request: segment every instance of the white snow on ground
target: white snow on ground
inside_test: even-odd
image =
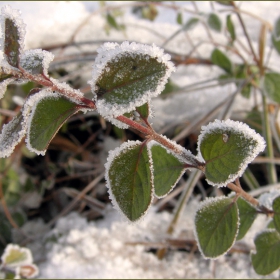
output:
[[[109,205],[104,219],[94,222],[88,222],[74,213],[60,219],[54,229],[46,235],[42,233],[42,238],[28,245],[33,251],[35,258],[40,269],[40,278],[262,278],[253,271],[248,255],[235,253],[229,256],[225,256],[215,261],[203,260],[199,254],[192,254],[175,250],[168,253],[166,259],[159,261],[153,253],[146,252],[143,245],[128,245],[127,242],[160,242],[164,240],[166,228],[172,216],[167,213],[155,213],[155,207],[151,209],[143,221],[135,225],[122,221],[119,213]],[[23,19],[27,26],[26,33],[25,48],[41,48],[45,46],[68,41],[76,28],[99,4],[92,2],[85,3],[74,1],[32,2],[16,1],[14,2],[0,2],[0,8],[5,4],[9,4],[14,8],[21,9]],[[76,36],[76,40],[125,40],[136,41],[149,44],[154,43],[159,46],[180,27],[175,22],[175,14],[165,9],[161,9],[159,18],[154,22],[136,19],[132,14],[126,13],[122,20],[127,27],[125,33],[112,30],[108,36],[103,29],[105,22],[103,17],[98,14],[93,15]],[[168,99],[154,99],[153,104],[155,115],[153,122],[156,129],[173,122],[190,122],[200,114],[205,114],[223,100],[229,97],[236,88],[234,84],[228,86],[218,87],[176,95]],[[184,86],[199,81],[217,77],[221,72],[216,66],[180,66],[172,77],[173,81],[179,85]],[[280,2],[267,1],[255,2],[242,2],[241,8],[256,14],[273,23],[280,13]],[[188,205],[173,237],[193,238],[193,214],[198,202],[192,200]],[[178,37],[166,45],[166,49],[185,54],[192,49],[185,36],[182,32]],[[249,33],[253,36],[253,46],[257,51],[260,23],[244,14]],[[261,216],[255,222],[252,228],[243,241],[254,249],[253,239],[256,232],[262,228],[266,222],[265,217]],[[194,44],[207,37],[204,29],[201,24],[189,32]],[[213,49],[213,45],[205,42],[199,49],[199,54],[207,58]],[[37,233],[44,227],[41,221],[26,224],[25,228]],[[272,51],[270,65],[274,70],[279,69],[280,61],[279,56]],[[236,102],[238,110],[247,109],[251,103],[246,99],[239,97]],[[205,12],[212,11],[209,2],[197,2],[198,7]],[[237,28],[237,33],[241,41],[246,43],[242,30]],[[213,32],[215,40],[224,40],[223,36]],[[165,39],[152,33],[147,28],[163,35]],[[192,8],[189,3],[180,2],[180,5]],[[223,6],[215,5],[217,11],[227,8]],[[114,1],[113,4],[128,4],[129,2]],[[279,273],[275,272],[270,278],[277,278]],[[224,20],[227,14],[223,11]],[[238,20],[234,16],[232,21]],[[55,237],[56,243],[52,241]]]
[[[211,278],[230,279],[262,278],[254,272],[250,262],[249,256],[241,253],[234,253],[229,256],[224,256],[215,261],[205,260],[197,253],[188,253],[176,250],[169,251],[165,259],[159,260],[156,255],[147,251],[145,246],[137,243],[145,242],[153,244],[164,242],[166,237],[165,233],[173,215],[166,212],[156,213],[153,206],[143,220],[135,225],[124,221],[116,210],[109,206],[107,209],[106,218],[95,222],[88,222],[74,212],[59,220],[54,230],[48,233],[43,246],[38,242],[30,244],[35,260],[42,257],[46,258],[43,263],[37,263],[40,270],[40,278],[98,278],[102,279],[111,278],[131,279],[148,278],[152,279],[187,278]],[[193,220],[194,212],[197,207],[197,201],[192,199],[187,206],[173,237],[189,239],[193,239]],[[256,232],[266,224],[265,216],[259,216],[243,242],[254,249],[252,240]],[[268,278],[278,278],[278,273],[271,274]],[[45,249],[46,253],[42,254]],[[57,240],[55,242],[49,240]]]

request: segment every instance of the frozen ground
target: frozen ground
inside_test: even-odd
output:
[[[156,243],[163,242],[165,232],[172,215],[166,213],[156,213],[153,207],[143,221],[135,225],[122,221],[118,212],[108,206],[106,215],[104,219],[96,222],[88,222],[74,213],[60,219],[52,232],[44,233],[44,226],[41,221],[33,222],[26,225],[26,230],[38,233],[42,230],[41,239],[29,245],[32,249],[40,269],[40,278],[260,278],[251,268],[249,256],[245,254],[235,253],[229,256],[225,256],[214,261],[205,260],[198,254],[193,254],[175,250],[169,252],[166,259],[159,261],[154,254],[146,251],[146,247],[140,244],[136,245],[128,244],[134,242],[149,242]],[[80,22],[96,9],[98,3],[90,2],[63,1],[45,2],[19,2],[0,2],[0,7],[8,3],[13,7],[21,10],[23,19],[27,25],[26,48],[36,48],[53,44],[67,42]],[[191,121],[201,114],[205,114],[235,90],[235,85],[231,84],[226,86],[178,95],[166,100],[158,99],[154,100],[155,117],[153,121],[155,128],[161,128],[169,122],[176,122]],[[155,43],[160,46],[163,42],[162,38],[155,35],[143,28],[136,31],[134,24],[157,31],[167,38],[177,30],[178,26],[174,21],[175,15],[162,9],[159,17],[154,23],[137,19],[128,12],[122,19],[127,26],[126,33],[112,31],[108,37],[103,29],[104,19],[96,13],[77,35],[76,40],[92,39],[107,40],[133,40],[145,43]],[[175,82],[183,86],[199,81],[216,77],[219,73],[216,67],[189,66],[185,67],[180,66],[172,77]],[[260,2],[244,2],[241,7],[268,20],[272,23],[280,13],[280,2],[264,1]],[[193,214],[198,202],[194,199],[189,202],[173,238],[193,238]],[[165,47],[186,55],[191,48],[186,42],[185,38],[183,33]],[[264,217],[259,217],[255,222],[252,229],[243,241],[249,248],[253,248],[253,238],[256,230],[262,228],[266,222]],[[259,29],[259,22],[244,15],[250,34],[253,34],[253,45],[257,49]],[[195,43],[206,35],[202,26],[198,26],[190,34]],[[279,58],[273,51],[270,66],[275,69],[279,68]],[[200,51],[207,57],[213,48],[211,44],[205,44]],[[237,101],[239,111],[248,106],[248,101],[240,97]],[[211,8],[209,2],[199,2],[200,9],[207,13]],[[215,33],[215,39],[223,39],[221,35]],[[269,278],[277,278],[279,273],[275,273]],[[241,30],[237,30],[238,36],[243,36]],[[189,5],[181,1],[180,5]],[[114,1],[123,4],[128,2]]]

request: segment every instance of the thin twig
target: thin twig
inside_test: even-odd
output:
[[[251,50],[252,54],[254,58],[254,60],[258,65],[258,59],[256,55],[252,45],[251,40],[247,31],[246,27],[242,18],[239,12],[238,13],[238,9],[235,4],[234,1],[232,2],[235,9],[234,11],[236,12],[238,18],[243,30],[245,36],[247,40],[249,46]]]
[[[19,229],[19,227],[14,220],[7,206],[4,195],[3,191],[3,187],[2,184],[3,180],[2,180],[3,178],[1,174],[0,177],[0,201],[3,209],[6,216],[6,217],[10,223],[15,229]]]
[[[66,207],[54,218],[46,225],[50,227],[55,224],[58,219],[63,216],[70,212],[79,201],[90,191],[104,178],[104,172],[103,172],[90,183],[81,191],[77,197],[70,202],[67,207]]]

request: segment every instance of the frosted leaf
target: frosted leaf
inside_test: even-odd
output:
[[[48,70],[50,62],[53,60],[54,56],[53,54],[44,50],[39,49],[35,49],[33,50],[28,50],[23,53],[20,58],[20,65],[24,70],[33,75],[39,74],[43,74],[48,77]]]
[[[265,141],[262,136],[258,134],[247,125],[237,121],[228,120],[224,121],[216,120],[214,122],[202,127],[202,131],[198,138],[198,159],[206,161],[206,179],[209,184],[218,186],[219,187],[224,186],[233,181],[238,177],[242,176],[249,163],[253,161],[256,156],[265,149]],[[202,154],[202,148],[203,149],[204,157]]]
[[[18,278],[18,279],[22,278],[26,278],[28,279],[33,278],[39,275],[39,271],[38,267],[34,264],[29,264],[27,265],[23,265],[19,267],[16,268],[15,274],[21,278]]]
[[[152,46],[134,43],[124,42],[120,45],[116,43],[106,43],[98,49],[98,53],[93,67],[92,80],[88,82],[91,86],[98,112],[103,116],[112,118],[134,110],[162,92],[166,83],[168,78],[175,69],[168,54],[164,54],[163,50],[153,45]]]
[[[0,99],[2,99],[7,89],[7,86],[15,81],[15,79],[13,78],[8,78],[0,82]]]
[[[151,112],[150,105],[147,103],[145,103],[145,104],[140,107],[137,107],[136,110],[132,110],[131,112],[127,112],[123,115],[126,117],[137,122],[140,121],[140,113],[144,114],[142,115],[143,119],[147,119],[149,115]],[[112,117],[106,116],[103,117],[114,125],[121,129],[126,129],[130,126]],[[143,108],[144,105],[145,105],[147,104],[147,107]],[[147,109],[146,111],[144,110]],[[147,115],[144,115],[145,114]]]
[[[1,14],[0,19],[2,38],[1,36],[0,41],[1,49],[4,53],[5,60],[12,66],[17,68],[17,58],[21,53],[24,47],[24,39],[26,31],[25,30],[25,25],[20,17],[20,12],[16,10],[13,10],[10,6],[6,5],[1,9]],[[8,40],[5,40],[5,36],[6,32],[13,32],[13,37]],[[16,49],[10,47],[12,44]],[[9,40],[11,40],[16,40],[13,42]]]
[[[1,258],[1,260],[3,264],[4,265],[11,268],[19,266],[32,264],[33,260],[32,255],[30,249],[21,247],[15,244],[9,244],[5,249],[5,250]]]
[[[176,141],[171,140],[164,135],[159,135],[163,138],[173,146],[174,151],[168,151],[173,154],[174,154],[180,161],[185,163],[186,164],[194,166],[197,166],[197,159],[191,152],[175,142]]]
[[[20,142],[25,135],[26,133],[26,120],[23,116],[21,112],[18,115],[12,119],[9,123],[4,125],[2,131],[0,135],[0,156],[1,158],[8,157],[11,155],[14,150],[15,146]]]
[[[62,90],[66,95],[67,93],[67,97],[74,102],[79,103],[81,102],[79,101],[81,100],[77,99],[77,95],[80,98],[84,97],[84,94],[79,90],[75,90],[65,82],[61,82],[53,78],[50,78],[51,82],[57,87]],[[74,90],[75,92],[75,93],[73,92]]]
[[[110,198],[114,207],[127,219],[134,222],[144,217],[152,202],[153,184],[153,175],[151,171],[152,167],[151,155],[145,144],[139,141],[129,141],[124,143],[119,147],[114,150],[109,152],[107,162],[105,165],[105,177],[109,195]]]
[[[27,131],[26,144],[28,149],[33,152],[37,153],[39,155],[44,155],[47,147],[50,142],[60,128],[67,119],[74,114],[83,109],[76,102],[49,89],[44,89],[39,92],[31,96],[26,102],[23,112],[24,116],[28,118],[27,123]]]
[[[162,198],[172,191],[186,170],[185,165],[185,160],[170,150],[153,140],[148,142],[148,148],[151,154],[152,163],[151,165],[151,170],[153,174],[154,180],[153,184],[154,186],[154,193],[158,198]]]
[[[200,251],[204,258],[209,259],[215,259],[223,255],[228,252],[233,245],[236,239],[238,233],[239,221],[238,208],[236,203],[230,198],[223,196],[218,197],[206,198],[200,205],[195,215],[195,220],[194,218],[195,225],[194,234]]]

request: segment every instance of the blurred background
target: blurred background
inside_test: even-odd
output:
[[[133,225],[127,223],[111,205],[104,179],[104,167],[109,151],[128,140],[143,140],[143,135],[132,129],[122,130],[106,121],[95,112],[77,114],[70,118],[53,139],[45,156],[39,156],[27,150],[23,140],[10,158],[0,159],[2,177],[0,218],[0,253],[10,242],[29,247],[40,270],[39,278],[229,278],[259,278],[250,265],[249,253],[253,246],[253,235],[266,221],[264,216],[257,219],[252,230],[228,255],[216,261],[203,260],[197,249],[193,232],[193,215],[198,202],[206,198],[230,193],[226,188],[215,188],[207,184],[202,174],[197,181],[175,230],[171,235],[167,234],[168,225],[172,222],[181,193],[188,187],[189,171],[184,175],[170,194],[161,200],[154,199],[152,208],[143,221]],[[181,1],[148,2],[134,1],[15,1],[11,2],[1,1],[0,8],[7,4],[19,10],[26,26],[25,49],[42,49],[52,52],[55,57],[49,68],[50,76],[81,90],[87,98],[93,98],[89,84],[97,48],[106,42],[133,41],[148,44],[154,43],[170,54],[176,69],[161,95],[152,101],[153,117],[151,121],[155,130],[165,135],[197,155],[196,144],[201,127],[216,119],[231,119],[243,121],[262,135],[262,101],[258,86],[261,82],[252,51],[237,16],[228,6],[212,1],[195,2]],[[253,50],[258,53],[261,38],[265,41],[264,62],[268,70],[279,71],[280,60],[277,46],[272,43],[271,35],[272,27],[280,14],[280,2],[262,1],[258,2],[236,2],[246,26]],[[264,154],[250,166],[240,181],[245,190],[257,196],[268,190],[279,188],[279,181],[271,181],[267,173],[267,161]],[[20,109],[30,90],[39,85],[29,82],[22,85],[9,85],[5,97],[1,100],[0,119],[2,125],[8,122]],[[279,138],[278,104],[273,101],[267,101],[274,153],[273,168],[278,176]],[[234,66],[234,73],[229,73],[212,59],[212,51],[217,48],[224,52]],[[267,37],[261,37],[262,25],[267,26]],[[234,27],[234,32],[229,28],[228,15]],[[161,259],[158,253],[163,247],[164,251]],[[274,274],[269,277],[278,277]]]

